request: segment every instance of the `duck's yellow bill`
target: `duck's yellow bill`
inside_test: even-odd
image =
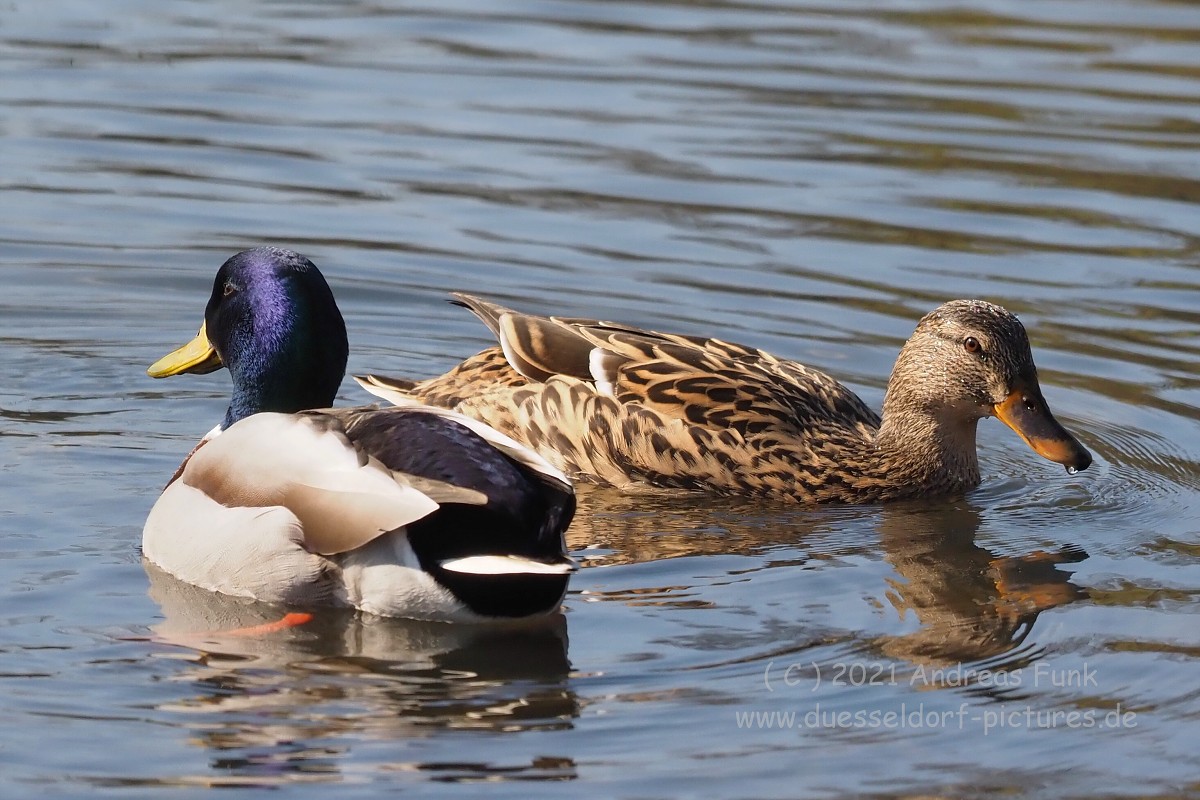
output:
[[[154,378],[162,378],[185,373],[204,374],[217,370],[223,366],[219,356],[206,335],[206,325],[202,324],[196,337],[181,347],[161,358],[147,369],[147,374]]]
[[[1053,416],[1035,382],[1032,386],[1016,386],[1002,402],[994,405],[996,416],[1018,434],[1030,448],[1045,458],[1065,466],[1071,472],[1087,469],[1092,461],[1092,455]]]

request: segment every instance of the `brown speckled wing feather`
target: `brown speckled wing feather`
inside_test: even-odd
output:
[[[635,404],[700,425],[737,429],[746,434],[781,426],[801,435],[813,424],[835,417],[868,434],[878,426],[879,418],[858,397],[829,376],[796,363],[782,361],[761,350],[719,340],[651,332],[602,321],[523,314],[466,294],[456,294],[457,301],[477,314],[497,336],[505,360],[530,382],[543,383],[556,374],[591,382],[623,404]],[[471,382],[480,387],[486,363],[478,363]]]
[[[733,429],[749,437],[772,429],[793,436],[806,436],[815,426],[836,418],[868,435],[878,424],[878,417],[847,389],[825,375],[797,364],[787,365],[762,352],[712,339],[705,340],[581,327],[580,331],[602,349],[620,356],[614,373],[607,376],[618,402],[636,404],[715,429]]]
[[[370,376],[372,380],[426,404],[455,409],[469,399],[477,398],[481,395],[504,395],[515,389],[528,385],[529,380],[514,369],[509,363],[499,347],[492,347],[466,359],[441,376],[418,382],[378,375]]]
[[[467,295],[456,295],[457,302],[475,312],[498,337],[500,345],[470,358],[445,375],[412,386],[396,385],[416,400],[453,409],[479,419],[530,446],[573,477],[621,486],[636,483],[675,488],[706,488],[746,494],[783,495],[815,500],[833,498],[847,487],[823,474],[830,462],[849,464],[873,435],[880,419],[853,394],[827,375],[755,349],[721,340],[657,333],[602,321],[528,315]]]

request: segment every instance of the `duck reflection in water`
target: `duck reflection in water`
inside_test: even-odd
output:
[[[954,505],[929,508],[883,508],[878,531],[885,556],[897,575],[888,581],[887,600],[903,619],[911,612],[921,627],[910,634],[880,636],[875,643],[884,655],[931,667],[952,667],[968,662],[1000,657],[1022,647],[1040,613],[1087,597],[1086,590],[1068,581],[1071,574],[1060,566],[1084,560],[1086,553],[1070,545],[1057,551],[1037,550],[1022,554],[1002,556],[978,544],[974,539],[984,517],[964,500]],[[1017,667],[1036,655],[1022,649],[992,669]]]
[[[773,556],[770,568],[820,563],[812,551],[798,559],[776,554],[820,542],[821,557],[876,556],[881,550],[893,573],[880,584],[872,573],[869,583],[848,588],[848,595],[877,597],[880,609],[892,608],[897,614],[884,613],[886,632],[852,631],[859,647],[920,666],[947,667],[984,659],[999,659],[992,667],[1016,666],[1037,655],[1022,647],[1040,613],[1087,597],[1086,591],[1073,583],[1063,565],[1083,560],[1087,553],[1069,545],[1057,551],[1038,550],[1004,556],[976,542],[985,514],[965,498],[949,504],[899,503],[870,509],[848,507],[817,512],[716,499],[683,503],[667,495],[632,495],[581,485],[578,491],[580,512],[568,536],[569,548],[589,565],[617,565],[699,555]],[[642,605],[695,607],[711,605],[702,586],[676,585],[590,592],[600,598]],[[795,624],[801,650],[821,639],[837,640],[846,636],[835,609],[832,627],[827,619],[786,620],[784,627]],[[853,537],[831,549],[830,535]],[[800,585],[801,604],[828,597],[813,598]],[[911,632],[893,632],[910,627],[914,619],[920,626]]]
[[[561,613],[538,621],[495,626],[463,625],[382,618],[349,611],[323,609],[304,625],[264,632],[261,627],[280,619],[280,608],[203,591],[174,578],[145,561],[151,596],[161,607],[165,619],[153,628],[154,641],[180,648],[171,652],[191,662],[173,681],[191,681],[195,693],[159,706],[159,710],[183,717],[182,725],[193,727],[191,740],[212,750],[212,767],[234,776],[238,785],[268,785],[295,780],[341,780],[339,762],[353,740],[420,740],[439,730],[464,729],[497,732],[570,729],[581,705],[570,685],[566,620]],[[512,777],[574,778],[575,766],[569,759],[547,757],[497,770],[494,764],[459,759],[451,766],[455,775],[476,779]],[[444,765],[396,762],[395,769],[450,769]]]

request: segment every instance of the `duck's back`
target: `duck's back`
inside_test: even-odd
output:
[[[657,333],[599,321],[520,314],[476,298],[458,296],[495,332],[500,344],[470,358],[445,375],[418,384],[370,377],[363,385],[390,400],[401,395],[473,416],[525,443],[573,477],[619,486],[640,482],[662,487],[727,491],[742,494],[793,494],[799,471],[818,484],[817,471],[860,451],[879,426],[879,417],[843,385],[823,373],[753,348],[718,340]]]
[[[417,550],[436,561],[468,554],[492,552],[536,558],[555,558],[561,553],[561,536],[574,512],[574,495],[566,484],[515,459],[460,422],[422,408],[366,409],[324,410],[316,413],[337,417],[352,445],[393,471],[479,493],[482,503],[443,503],[438,515],[409,525],[409,539],[429,537],[428,545]],[[439,535],[453,529],[454,536]]]

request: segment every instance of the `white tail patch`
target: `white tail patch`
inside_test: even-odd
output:
[[[521,574],[544,575],[568,575],[578,570],[576,564],[569,559],[562,562],[551,564],[516,556],[482,555],[446,560],[439,563],[442,568],[457,573],[481,575],[510,575]]]

